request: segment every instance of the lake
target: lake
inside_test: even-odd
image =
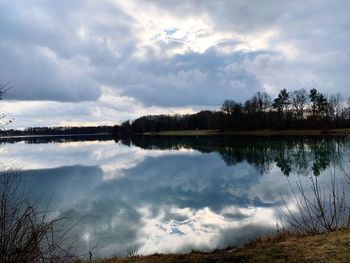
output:
[[[64,215],[67,219],[67,225],[76,224],[73,231],[77,236],[77,245],[82,252],[94,248],[94,256],[105,257],[113,255],[124,256],[130,251],[136,251],[141,254],[176,252],[187,252],[193,250],[208,250],[241,244],[259,236],[276,231],[276,224],[284,215],[282,211],[285,207],[283,199],[290,208],[296,205],[290,186],[298,180],[306,185],[312,175],[317,176],[321,183],[327,183],[332,173],[336,173],[338,182],[346,182],[343,169],[347,170],[350,157],[350,140],[345,137],[172,137],[139,137],[114,139],[107,136],[97,137],[73,137],[64,138],[59,137],[45,138],[19,138],[3,140],[1,148],[1,162],[5,167],[14,166],[19,169],[30,195],[41,198],[42,205],[48,204],[56,215]]]

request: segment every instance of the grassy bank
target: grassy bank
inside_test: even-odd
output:
[[[147,263],[160,262],[165,263],[198,262],[244,262],[248,263],[252,262],[293,262],[297,263],[304,262],[350,262],[350,230],[343,230],[323,234],[306,236],[290,235],[280,235],[257,240],[248,244],[244,247],[240,249],[231,249],[219,251],[215,251],[210,253],[196,252],[185,254],[169,254],[167,255],[159,254],[142,257],[132,257],[123,259],[111,258],[106,260],[94,261],[96,263],[115,263],[134,262]]]
[[[229,131],[207,130],[185,130],[169,131],[165,131],[145,133],[145,135],[156,136],[210,136],[231,135],[240,135],[263,136],[304,136],[339,135],[343,136],[346,135],[350,135],[350,129],[328,129],[326,130],[321,130],[262,130],[240,131]]]

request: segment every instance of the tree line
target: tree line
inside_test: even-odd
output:
[[[217,130],[221,131],[234,130],[273,129],[279,130],[286,129],[318,129],[341,128],[350,128],[350,99],[346,103],[340,93],[328,96],[315,89],[308,91],[301,89],[290,92],[283,88],[276,98],[272,99],[270,95],[265,92],[258,92],[244,102],[240,102],[230,99],[224,101],[219,111],[203,111],[194,114],[178,115],[154,115],[144,116],[132,121],[127,121],[114,127],[114,134],[124,134],[154,132],[174,130]]]
[[[0,136],[28,136],[32,135],[36,136],[43,135],[48,135],[52,136],[57,135],[70,135],[93,134],[113,134],[113,126],[86,126],[84,127],[29,127],[23,130],[7,129],[9,130],[0,130]]]

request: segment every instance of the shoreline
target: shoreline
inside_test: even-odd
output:
[[[233,136],[237,135],[254,136],[329,136],[327,135],[336,136],[345,136],[350,135],[350,129],[332,129],[302,130],[261,130],[239,131],[229,131],[207,130],[179,130],[171,131],[149,132],[145,133],[142,135],[151,136]]]
[[[135,255],[124,258],[111,257],[106,259],[94,260],[91,262],[98,263],[113,263],[136,262],[144,263],[159,262],[170,263],[177,262],[181,263],[188,262],[192,262],[196,263],[203,262],[242,262],[249,263],[276,262],[280,263],[285,262],[297,263],[304,262],[350,262],[350,229],[342,229],[337,231],[333,232],[319,234],[303,235],[284,233],[259,238],[254,241],[250,242],[241,248],[237,248],[233,247],[222,250],[215,250],[211,252],[203,252],[195,251],[183,254],[156,254],[145,256],[139,255]]]
[[[60,134],[54,135],[56,134],[44,135],[16,135],[10,136],[12,135],[6,136],[0,136],[0,140],[3,139],[13,139],[11,138],[17,139],[17,138],[19,139],[24,138],[22,139],[31,138],[42,138],[61,137],[73,137],[94,136],[105,136],[110,135],[112,136],[114,134],[108,133],[90,133],[88,134]]]

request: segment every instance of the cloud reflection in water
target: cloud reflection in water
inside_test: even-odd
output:
[[[2,149],[3,161],[15,160],[22,168],[22,173],[32,192],[38,194],[44,192],[47,198],[53,196],[52,205],[62,214],[74,213],[85,218],[74,230],[81,233],[81,247],[97,245],[99,256],[125,255],[128,248],[137,248],[141,254],[160,252],[185,252],[194,249],[208,250],[241,243],[256,236],[273,230],[283,205],[280,198],[281,193],[288,196],[289,190],[288,182],[277,162],[271,162],[269,169],[263,171],[244,158],[229,165],[215,147],[204,152],[195,147],[169,147],[165,149],[154,147],[149,148],[132,145],[128,146],[110,141],[104,142],[78,142],[62,144],[6,144]],[[293,179],[296,174],[293,170],[289,176]]]

